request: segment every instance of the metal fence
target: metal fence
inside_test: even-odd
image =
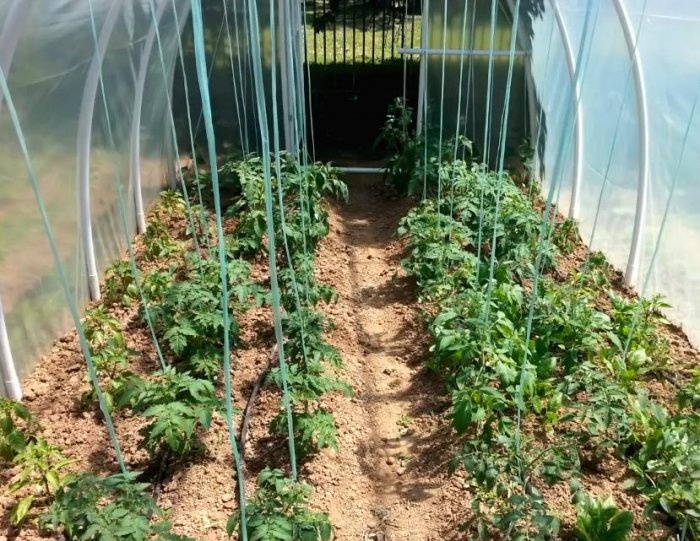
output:
[[[313,0],[305,2],[305,24],[306,62],[313,64],[330,64],[341,63],[346,64],[379,63],[400,58],[399,48],[420,47],[421,33],[421,0]]]

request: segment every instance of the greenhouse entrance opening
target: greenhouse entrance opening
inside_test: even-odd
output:
[[[316,159],[333,161],[341,166],[381,159],[386,153],[374,143],[385,119],[388,105],[397,97],[405,97],[407,105],[415,109],[418,101],[419,71],[419,56],[403,54],[405,50],[420,48],[421,43],[422,13],[420,0],[308,0],[304,5],[303,35],[305,42],[304,56],[308,103],[307,126],[314,139]]]
[[[302,24],[304,45],[303,56],[306,93],[306,123],[316,159],[331,160],[339,166],[352,166],[360,162],[380,164],[388,149],[376,138],[387,117],[388,108],[398,97],[412,113],[411,131],[422,132],[425,125],[425,137],[438,139],[439,134],[451,134],[452,139],[467,138],[477,154],[494,167],[500,141],[494,134],[501,122],[505,103],[513,20],[512,7],[508,2],[473,2],[465,10],[460,3],[417,0],[314,0],[305,2]],[[528,68],[531,33],[526,19],[519,22],[511,77],[505,154],[511,169],[521,169],[526,157],[522,154],[537,115]],[[497,127],[489,132],[485,125]],[[540,123],[547,120],[540,114]]]

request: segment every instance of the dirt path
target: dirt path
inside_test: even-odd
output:
[[[445,478],[449,429],[444,420],[444,412],[447,405],[444,388],[424,370],[427,343],[418,313],[412,305],[415,301],[412,288],[399,267],[403,248],[395,235],[398,222],[411,205],[405,201],[389,201],[377,191],[378,178],[369,176],[349,177],[350,201],[347,206],[334,208],[331,215],[331,233],[321,246],[318,259],[319,278],[339,289],[340,301],[328,310],[336,325],[330,341],[342,351],[346,364],[345,377],[355,390],[354,398],[334,397],[330,405],[338,421],[340,436],[340,452],[323,455],[310,463],[305,473],[317,489],[316,502],[319,508],[329,510],[338,540],[417,541],[445,539],[446,530],[454,528],[452,506],[456,501],[456,487]]]
[[[418,541],[455,539],[467,502],[458,479],[449,479],[446,474],[454,440],[446,414],[450,402],[443,385],[425,370],[428,341],[415,304],[414,290],[400,268],[404,245],[394,236],[399,221],[412,205],[407,200],[390,201],[378,190],[379,178],[368,176],[349,177],[350,204],[331,208],[330,233],[322,243],[317,258],[318,279],[336,287],[340,301],[326,309],[336,325],[328,339],[340,350],[346,363],[342,376],[355,389],[354,397],[332,395],[322,405],[336,416],[340,451],[320,453],[303,466],[300,476],[315,486],[313,507],[330,513],[338,541]],[[78,461],[73,467],[101,474],[117,470],[101,418],[82,408],[78,399],[87,387],[83,360],[74,331],[58,340],[25,383],[26,402],[45,428],[44,436]],[[228,516],[236,510],[231,453],[223,418],[215,416],[213,429],[202,435],[206,452],[171,471],[160,493],[159,504],[171,510],[176,531],[203,541],[228,541],[224,528]],[[234,399],[239,406],[247,401],[252,383],[265,366],[272,341],[269,309],[257,309],[246,315],[242,323],[241,345],[234,358]],[[262,390],[251,420],[246,474],[248,495],[252,497],[257,473],[267,465],[284,466],[288,457],[283,439],[270,435],[269,423],[279,410],[279,393],[272,385]],[[149,374],[159,366],[147,332],[134,308],[116,313],[127,329],[128,346],[143,353],[135,371]],[[117,413],[114,418],[128,465],[137,472],[148,465],[147,455],[138,448],[138,431],[143,421],[127,413]],[[29,526],[18,534],[8,528],[6,515],[14,500],[0,491],[0,540],[33,541],[41,536]],[[0,471],[0,489],[9,482],[10,474]]]

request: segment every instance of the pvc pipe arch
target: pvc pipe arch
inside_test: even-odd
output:
[[[156,36],[156,27],[152,26],[147,36],[143,47],[136,81],[134,106],[132,116],[130,143],[130,183],[133,187],[137,232],[142,234],[146,229],[146,225],[140,165],[140,132],[145,83],[151,54]],[[164,0],[158,7],[155,14],[155,18],[158,24],[163,16],[167,4]],[[184,26],[187,16],[181,18],[181,25]]]
[[[100,291],[100,283],[96,260],[92,225],[90,187],[90,156],[93,119],[102,62],[108,46],[110,39],[123,5],[123,0],[114,1],[108,11],[99,36],[97,49],[94,54],[89,66],[82,99],[78,124],[77,143],[77,176],[79,203],[80,225],[80,234],[83,246],[87,273],[89,295],[92,300],[99,300],[101,296]]]
[[[12,354],[4,316],[4,312],[1,297],[0,299],[0,371],[2,375],[2,380],[5,392],[10,399],[19,401],[22,397],[22,391]]]
[[[637,102],[637,109],[640,125],[639,136],[640,154],[639,172],[635,218],[632,241],[625,274],[625,281],[628,286],[634,285],[637,281],[641,256],[641,247],[643,239],[643,230],[646,219],[648,202],[649,180],[649,130],[648,101],[642,60],[637,45],[637,41],[627,9],[622,0],[614,0],[613,2],[619,17],[632,64],[636,88]],[[644,23],[641,19],[639,24]]]
[[[632,23],[623,0],[613,0],[630,58],[635,82],[637,110],[640,125],[639,134],[639,170],[634,227],[625,274],[625,281],[628,286],[633,286],[638,278],[644,225],[646,221],[650,183],[649,178],[649,126],[648,103],[643,64],[637,45]],[[580,84],[574,80],[576,65],[568,32],[556,0],[550,0],[564,46],[571,83],[574,87],[575,110],[575,137],[574,174],[569,217],[576,218],[578,214],[579,201],[582,179],[582,169],[584,153],[584,125]]]
[[[17,0],[10,9],[9,14],[0,30],[0,68],[8,77],[15,52],[25,20],[33,4],[33,0]],[[3,97],[0,93],[0,112],[2,111]]]
[[[34,2],[20,0],[14,2],[0,32],[0,70],[8,76],[14,55],[25,20]],[[2,301],[0,297],[0,375],[5,393],[11,400],[20,400],[22,396],[22,390],[11,350]],[[0,92],[0,113],[2,110],[3,96]]]
[[[565,53],[570,81],[574,88],[573,96],[575,109],[574,116],[574,175],[572,181],[572,190],[569,209],[569,218],[578,218],[579,200],[581,185],[583,163],[584,145],[582,99],[581,83],[575,79],[576,65],[576,59],[569,34],[558,4],[557,0],[549,0],[554,12],[555,20],[560,33]]]

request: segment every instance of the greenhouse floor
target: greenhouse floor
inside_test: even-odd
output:
[[[321,243],[317,263],[318,279],[337,288],[340,300],[326,309],[336,324],[328,339],[345,357],[344,379],[353,387],[354,397],[333,394],[322,404],[334,414],[338,425],[339,452],[323,451],[303,464],[300,475],[314,486],[313,507],[329,512],[338,541],[412,541],[466,539],[458,530],[469,508],[468,492],[463,489],[464,472],[448,476],[448,463],[461,440],[455,437],[448,414],[451,402],[444,386],[425,366],[429,340],[416,304],[414,288],[400,267],[406,246],[395,234],[399,222],[415,202],[386,196],[376,175],[349,177],[350,203],[331,206],[330,233]],[[62,447],[66,455],[77,459],[76,468],[98,473],[116,472],[117,467],[99,414],[80,404],[80,396],[89,389],[79,346],[74,332],[59,340],[25,383],[27,405],[38,418],[49,441]],[[163,507],[172,507],[175,532],[204,540],[226,540],[225,523],[238,504],[224,418],[215,415],[212,428],[202,436],[207,452],[167,472],[152,472],[159,489],[158,500]],[[235,404],[243,409],[258,378],[268,365],[273,341],[269,308],[252,309],[241,321],[241,346],[235,351],[233,371]],[[268,464],[285,465],[288,461],[284,439],[270,435],[268,427],[279,406],[279,391],[263,386],[252,412],[246,454],[246,477],[251,495],[255,477]],[[588,473],[587,486],[598,487],[600,494],[615,493],[617,501],[640,518],[645,504],[640,498],[618,491],[626,472],[623,464],[611,461]],[[143,353],[141,370],[152,371],[158,362],[147,328],[140,322],[134,307],[119,312],[128,333],[129,346]],[[149,458],[136,445],[143,421],[127,413],[115,416],[117,430],[130,468],[143,469]],[[698,357],[679,330],[668,327],[673,363],[686,367],[696,365]],[[565,490],[543,487],[545,499],[571,522],[576,513]],[[657,379],[649,382],[650,395],[662,402],[670,393],[671,384]],[[0,540],[40,538],[29,524],[20,533],[0,528]],[[561,274],[583,261],[580,250],[561,263]],[[6,516],[13,499],[0,495],[0,509]],[[265,265],[261,259],[255,267],[259,277],[264,277]],[[7,472],[0,472],[0,484],[7,484]]]
[[[339,301],[327,309],[336,326],[329,339],[345,357],[344,379],[354,388],[354,397],[332,396],[326,405],[333,412],[339,427],[339,452],[324,452],[305,464],[301,474],[316,487],[314,506],[329,511],[338,539],[384,539],[390,530],[394,539],[419,541],[455,533],[461,505],[459,481],[447,479],[446,465],[451,437],[450,421],[443,416],[450,404],[441,384],[429,375],[422,362],[428,347],[414,303],[413,288],[399,270],[403,249],[395,234],[397,224],[413,203],[406,200],[389,200],[378,188],[377,176],[350,177],[350,205],[331,208],[331,232],[321,245],[317,263],[319,279],[337,288]],[[89,389],[75,332],[59,340],[26,382],[26,403],[40,420],[47,438],[97,474],[117,471],[99,414],[85,411],[80,402],[81,394]],[[175,530],[202,540],[226,539],[223,526],[237,504],[225,424],[221,417],[214,417],[214,428],[203,436],[208,455],[174,471],[163,483],[158,502],[166,508],[172,505]],[[269,329],[269,308],[253,310],[242,323],[242,345],[234,359],[235,403],[242,408],[259,373],[265,368],[273,339]],[[263,387],[251,417],[246,457],[248,486],[266,464],[287,462],[285,441],[269,436],[268,424],[278,410],[278,392]],[[144,372],[158,364],[148,331],[139,321],[134,308],[120,314],[129,332],[130,348],[151,353],[144,357]],[[139,419],[116,417],[117,430],[130,466],[136,470],[147,462],[147,455],[137,449]],[[34,539],[38,536],[27,524],[16,539]],[[0,499],[6,511],[12,499]]]

